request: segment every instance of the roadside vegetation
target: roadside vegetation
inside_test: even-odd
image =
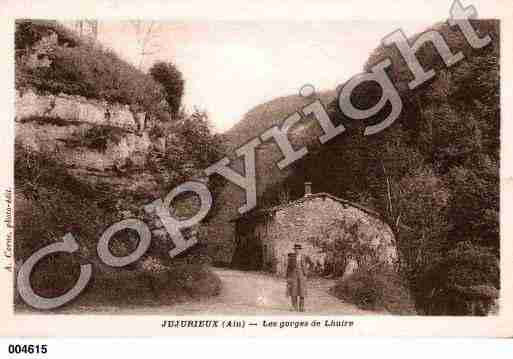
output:
[[[385,311],[392,314],[409,315],[416,315],[415,306],[407,285],[399,273],[386,266],[367,266],[363,265],[354,274],[345,280],[339,280],[333,289],[333,294],[337,297],[346,302],[355,304],[361,309],[377,311]]]

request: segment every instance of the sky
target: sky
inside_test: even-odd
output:
[[[145,72],[156,61],[169,61],[174,63],[183,74],[185,81],[184,106],[191,111],[195,107],[207,111],[216,132],[224,132],[240,120],[247,111],[260,104],[281,96],[296,94],[303,85],[310,84],[318,91],[333,89],[341,83],[360,72],[371,51],[377,47],[383,37],[400,27],[409,36],[431,25],[433,21],[324,21],[320,22],[304,21],[288,22],[280,21],[196,21],[183,22],[154,22],[153,33],[146,49],[153,54],[145,56],[141,67]],[[134,24],[128,21],[118,22],[100,21],[98,40],[118,53],[121,57],[137,66],[140,62],[140,46]],[[150,21],[141,24],[142,29],[147,31]]]

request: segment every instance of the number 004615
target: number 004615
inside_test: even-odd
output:
[[[35,345],[29,344],[31,345],[23,344],[24,345],[16,344],[9,344],[8,349],[9,353],[12,354],[46,354],[48,349],[46,344],[40,345]]]

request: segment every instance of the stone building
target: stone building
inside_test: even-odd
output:
[[[312,273],[322,275],[334,274],[343,275],[349,270],[353,270],[364,261],[371,261],[396,265],[397,253],[395,239],[391,228],[383,221],[378,213],[359,205],[326,193],[311,193],[311,183],[305,183],[305,194],[302,198],[270,208],[254,211],[235,219],[236,247],[232,263],[234,267],[247,270],[262,270],[272,272],[282,276],[286,273],[287,254],[291,252],[294,243],[301,243]]]

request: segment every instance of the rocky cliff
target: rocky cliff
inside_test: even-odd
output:
[[[157,188],[156,179],[143,171],[130,171],[130,169],[144,169],[150,150],[165,143],[164,137],[151,140],[144,122],[145,113],[132,113],[126,105],[95,100],[62,93],[58,95],[36,93],[32,88],[22,92],[17,90],[16,103],[16,142],[29,150],[50,154],[57,161],[66,165],[71,173],[80,179],[94,185],[123,188],[127,190],[135,190],[142,188],[149,193]]]

